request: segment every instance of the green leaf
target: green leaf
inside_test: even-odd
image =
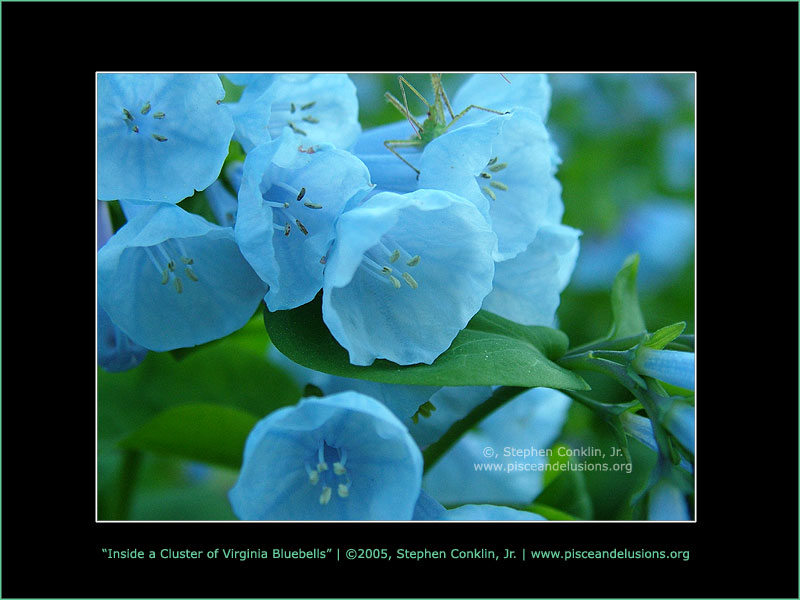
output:
[[[680,336],[686,327],[686,322],[679,322],[659,329],[650,335],[643,345],[644,346],[656,349],[662,349],[668,344]]]
[[[269,342],[259,319],[252,321],[241,330],[190,353],[180,360],[176,360],[170,352],[151,352],[139,366],[128,371],[117,373],[110,373],[98,368],[97,391],[97,430],[99,439],[111,442],[119,441],[166,409],[193,403],[204,403],[231,406],[261,417],[281,406],[295,403],[300,397],[300,389],[283,370],[271,364],[266,355]]]
[[[192,404],[171,408],[161,413],[124,439],[119,444],[122,448],[133,449],[161,454],[238,469],[241,465],[244,446],[247,436],[258,421],[258,417],[242,410],[226,406],[210,404]]]
[[[587,383],[579,376],[551,362],[564,354],[568,346],[568,339],[562,331],[540,326],[523,326],[488,312],[480,311],[458,335],[449,348],[430,365],[421,364],[401,366],[389,361],[378,359],[369,367],[350,365],[347,351],[330,334],[321,317],[321,300],[319,296],[313,301],[290,311],[264,311],[264,322],[271,339],[277,348],[290,359],[311,369],[344,377],[364,379],[386,383],[440,386],[473,386],[496,385],[527,387],[548,387],[558,389],[590,389]]]
[[[639,254],[633,254],[626,259],[613,284],[611,294],[611,301],[613,321],[609,339],[632,336],[646,331],[645,321],[639,304],[636,286],[636,278],[639,262]]]

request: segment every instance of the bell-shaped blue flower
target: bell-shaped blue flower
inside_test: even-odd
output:
[[[693,352],[687,352],[671,350],[660,350],[642,346],[638,349],[632,365],[636,372],[688,390],[694,390],[695,368],[695,357]]]
[[[449,506],[468,503],[485,504],[529,505],[543,488],[544,466],[547,462],[546,451],[557,439],[566,420],[570,399],[558,391],[546,388],[534,388],[516,397],[492,413],[475,428],[467,433],[427,471],[423,484],[425,490],[440,502]],[[513,449],[507,455],[505,448]]]
[[[237,482],[229,494],[234,513],[243,520],[408,520],[412,518],[419,493],[423,466],[421,453],[403,425],[383,404],[368,396],[355,392],[344,392],[328,396],[305,398],[295,406],[278,409],[259,422],[251,432],[245,445],[243,465]]]
[[[328,251],[333,240],[335,220],[349,202],[356,202],[370,191],[369,173],[363,163],[347,152],[328,145],[320,145],[311,153],[297,150],[292,132],[286,128],[281,137],[251,150],[245,160],[239,192],[235,229],[236,240],[243,254],[258,274],[270,286],[265,298],[269,310],[291,309],[309,302],[320,291]]]
[[[663,423],[666,428],[680,443],[689,453],[694,454],[695,442],[695,407],[687,402],[680,400],[676,400],[664,416]]]
[[[225,93],[219,77],[214,74],[105,74],[97,75],[97,197],[102,200],[126,199],[176,203],[211,184],[219,176],[235,128],[227,107],[219,103]]]
[[[243,257],[235,241],[232,228],[213,225],[201,217],[171,204],[161,203],[146,207],[119,229],[97,254],[98,302],[114,323],[135,342],[151,350],[162,351],[192,346],[223,337],[242,327],[253,315],[267,288]]]
[[[324,142],[343,149],[351,148],[361,131],[358,116],[358,102],[355,86],[346,74],[265,74],[244,79],[241,75],[235,80],[248,82],[240,101],[230,105],[236,127],[235,137],[246,152],[281,135],[285,127],[289,127],[296,135],[296,144],[309,148]]]
[[[497,262],[492,292],[485,299],[483,305],[484,309],[521,324],[532,325],[554,326],[556,310],[560,303],[560,294],[569,282],[580,248],[579,241],[580,231],[564,225],[544,223],[540,227],[533,242],[522,252],[509,260]]]
[[[476,207],[466,200],[448,192],[433,190],[420,190],[404,195],[387,192],[376,194],[362,204],[343,213],[336,222],[336,238],[327,259],[323,283],[323,318],[331,333],[348,352],[351,364],[369,365],[377,358],[384,358],[400,364],[431,363],[444,351],[477,311],[490,290],[494,269],[492,253],[497,238]]]
[[[234,227],[238,205],[237,195],[241,182],[243,167],[243,162],[236,161],[228,164],[224,170],[224,177],[235,193],[231,193],[221,177],[203,191],[217,223],[223,226]]]

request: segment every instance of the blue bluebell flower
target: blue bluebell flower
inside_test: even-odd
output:
[[[321,288],[328,251],[334,238],[334,221],[348,204],[356,202],[371,190],[368,169],[351,154],[327,144],[317,146],[312,153],[298,151],[293,133],[287,128],[280,138],[250,150],[245,160],[239,192],[235,229],[236,240],[243,254],[259,275],[270,286],[264,300],[270,310],[291,309],[311,301]]]
[[[492,290],[483,303],[484,309],[521,324],[532,325],[555,326],[555,314],[560,302],[560,295],[569,282],[580,249],[579,238],[581,231],[564,225],[545,223],[541,224],[534,240],[524,251],[511,259],[497,263]]]
[[[235,128],[227,107],[220,103],[225,93],[219,77],[214,74],[118,74],[100,73],[97,82],[97,195],[100,200],[126,199],[176,203],[211,184],[219,176]]]
[[[98,302],[116,325],[136,343],[151,350],[162,351],[191,346],[220,338],[241,328],[253,316],[267,288],[240,253],[231,228],[215,225],[172,204],[158,203],[147,207],[121,227],[97,254]]]
[[[689,390],[694,390],[695,366],[694,352],[687,352],[671,350],[659,350],[643,346],[638,348],[636,356],[632,362],[633,367],[637,373],[652,377],[658,380]]]
[[[384,405],[368,396],[355,392],[344,392],[328,396],[305,398],[295,406],[278,409],[259,422],[251,432],[245,445],[243,465],[237,483],[228,495],[235,514],[241,520],[408,520],[412,518],[420,489],[423,463],[421,453],[403,425]]]
[[[451,193],[435,190],[419,190],[408,194],[379,193],[341,215],[336,224],[336,239],[328,256],[324,275],[322,305],[324,321],[334,337],[347,350],[352,364],[369,365],[377,358],[384,358],[400,364],[431,363],[448,348],[457,334],[479,310],[484,297],[489,293],[494,270],[492,252],[497,238],[476,207],[468,201]]]
[[[547,388],[534,388],[516,397],[492,413],[475,428],[464,435],[425,475],[422,487],[444,505],[479,504],[529,505],[543,488],[543,476],[547,458],[546,451],[557,439],[566,420],[570,401],[563,393]],[[505,448],[513,449],[507,454]]]
[[[367,165],[377,189],[402,193],[422,188],[439,189],[457,194],[473,202],[490,222],[498,237],[495,260],[506,260],[522,252],[533,240],[540,224],[546,219],[561,213],[560,186],[554,175],[560,160],[540,115],[530,109],[517,108],[511,114],[499,115],[477,110],[487,116],[472,124],[463,126],[460,119],[443,134],[429,142],[422,151],[407,151],[403,154],[419,173],[418,178],[414,170],[388,151],[378,139],[395,132],[384,129],[382,134],[370,132],[359,140],[355,152]]]
[[[418,499],[412,520],[419,521],[537,521],[547,520],[541,515],[527,511],[514,509],[510,507],[485,504],[467,504],[448,510],[423,489]]]
[[[512,73],[501,75],[494,73],[475,73],[461,85],[453,96],[452,104],[454,109],[461,110],[472,104],[504,112],[519,108],[529,109],[536,113],[543,121],[547,120],[551,102],[552,90],[546,74],[536,73]],[[490,118],[491,113],[473,109],[462,117],[462,125]]]
[[[245,77],[241,74],[234,78],[236,82],[245,82],[247,86],[238,102],[230,105],[236,127],[235,139],[240,142],[246,152],[281,135],[285,127],[289,127],[296,135],[296,143],[307,148],[324,142],[343,149],[349,149],[362,131],[358,119],[358,102],[355,86],[346,74],[261,74]]]

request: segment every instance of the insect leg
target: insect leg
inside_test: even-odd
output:
[[[394,149],[394,147],[420,147],[420,142],[413,140],[390,140],[384,141],[384,146],[391,152],[407,165],[410,167],[419,175],[420,171],[409,162]]]

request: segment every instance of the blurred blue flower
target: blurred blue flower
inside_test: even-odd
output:
[[[584,235],[581,242],[581,251],[571,283],[578,289],[609,289],[620,266],[631,253],[639,252],[640,262],[637,274],[637,284],[643,289],[652,289],[669,283],[687,263],[694,250],[694,207],[672,201],[660,200],[632,208],[623,219],[617,231],[603,237],[589,234]]]
[[[690,520],[689,506],[683,493],[677,485],[668,479],[663,478],[653,486],[649,493],[647,518],[651,521],[685,521]]]
[[[421,453],[405,428],[383,404],[358,392],[344,392],[328,396],[305,398],[295,406],[278,409],[259,422],[251,432],[246,442],[241,473],[229,496],[234,513],[242,520],[408,520],[412,517],[419,493],[423,466]]]
[[[523,393],[493,412],[475,428],[464,435],[425,475],[422,485],[426,491],[444,505],[458,505],[463,503],[529,505],[543,488],[544,465],[548,458],[533,452],[523,458],[511,452],[507,456],[504,449],[545,451],[556,441],[566,420],[571,400],[560,392],[546,388],[534,388]],[[482,465],[499,465],[497,470],[493,467],[484,469]],[[529,467],[517,468],[517,463],[525,463]]]
[[[108,372],[119,372],[131,369],[139,365],[147,355],[149,350],[132,341],[129,337],[112,322],[105,310],[98,305],[97,318],[97,349],[98,365]]]
[[[241,328],[253,315],[267,288],[242,256],[235,242],[232,229],[212,224],[200,217],[171,204],[161,203],[148,206],[133,217],[99,250],[97,260],[98,284],[98,302],[114,323],[137,344],[156,351],[192,346],[220,338]]]
[[[689,390],[694,390],[695,368],[695,356],[693,352],[689,352],[670,350],[659,350],[643,346],[638,348],[636,356],[632,362],[632,366],[637,373]]]
[[[658,453],[658,446],[655,439],[653,431],[652,423],[649,418],[634,414],[629,412],[624,412],[620,417],[624,431],[629,436],[643,444],[653,451]],[[689,461],[682,457],[681,458],[679,466],[689,473],[693,473],[693,466]],[[693,452],[693,444],[692,447],[687,449]]]
[[[695,407],[687,402],[676,400],[664,416],[663,423],[665,427],[680,443],[685,449],[693,455],[695,446]]]
[[[312,154],[298,151],[291,131],[286,128],[280,138],[252,149],[247,156],[244,163],[235,224],[235,236],[243,254],[258,274],[270,286],[265,298],[269,310],[289,309],[310,302],[321,288],[328,251],[334,237],[334,221],[349,202],[356,202],[370,190],[369,174],[365,166],[351,154],[328,145],[320,145]]]
[[[233,121],[226,106],[219,103],[225,94],[220,78],[214,74],[120,74],[100,73],[97,80],[97,197],[102,200],[126,199],[176,203],[211,184],[218,176],[228,152],[234,129]]]
[[[236,74],[227,74],[235,83],[247,86],[238,102],[229,104],[236,127],[235,139],[240,142],[246,152],[281,135],[286,126],[296,134],[295,143],[310,147],[326,142],[342,149],[350,149],[361,131],[358,119],[358,102],[355,86],[346,74]]]
[[[342,214],[336,224],[336,239],[327,258],[323,283],[323,319],[334,337],[347,350],[352,364],[369,365],[377,358],[384,358],[400,364],[431,363],[448,348],[458,333],[478,311],[485,296],[489,293],[494,270],[492,255],[496,237],[476,207],[470,202],[451,193],[435,190],[420,190],[404,195],[382,192]]]
[[[224,176],[234,193],[230,192],[221,177],[203,191],[205,195],[212,213],[218,224],[229,227],[235,226],[238,201],[237,197],[243,170],[243,163],[239,161],[229,162],[224,171]]]

